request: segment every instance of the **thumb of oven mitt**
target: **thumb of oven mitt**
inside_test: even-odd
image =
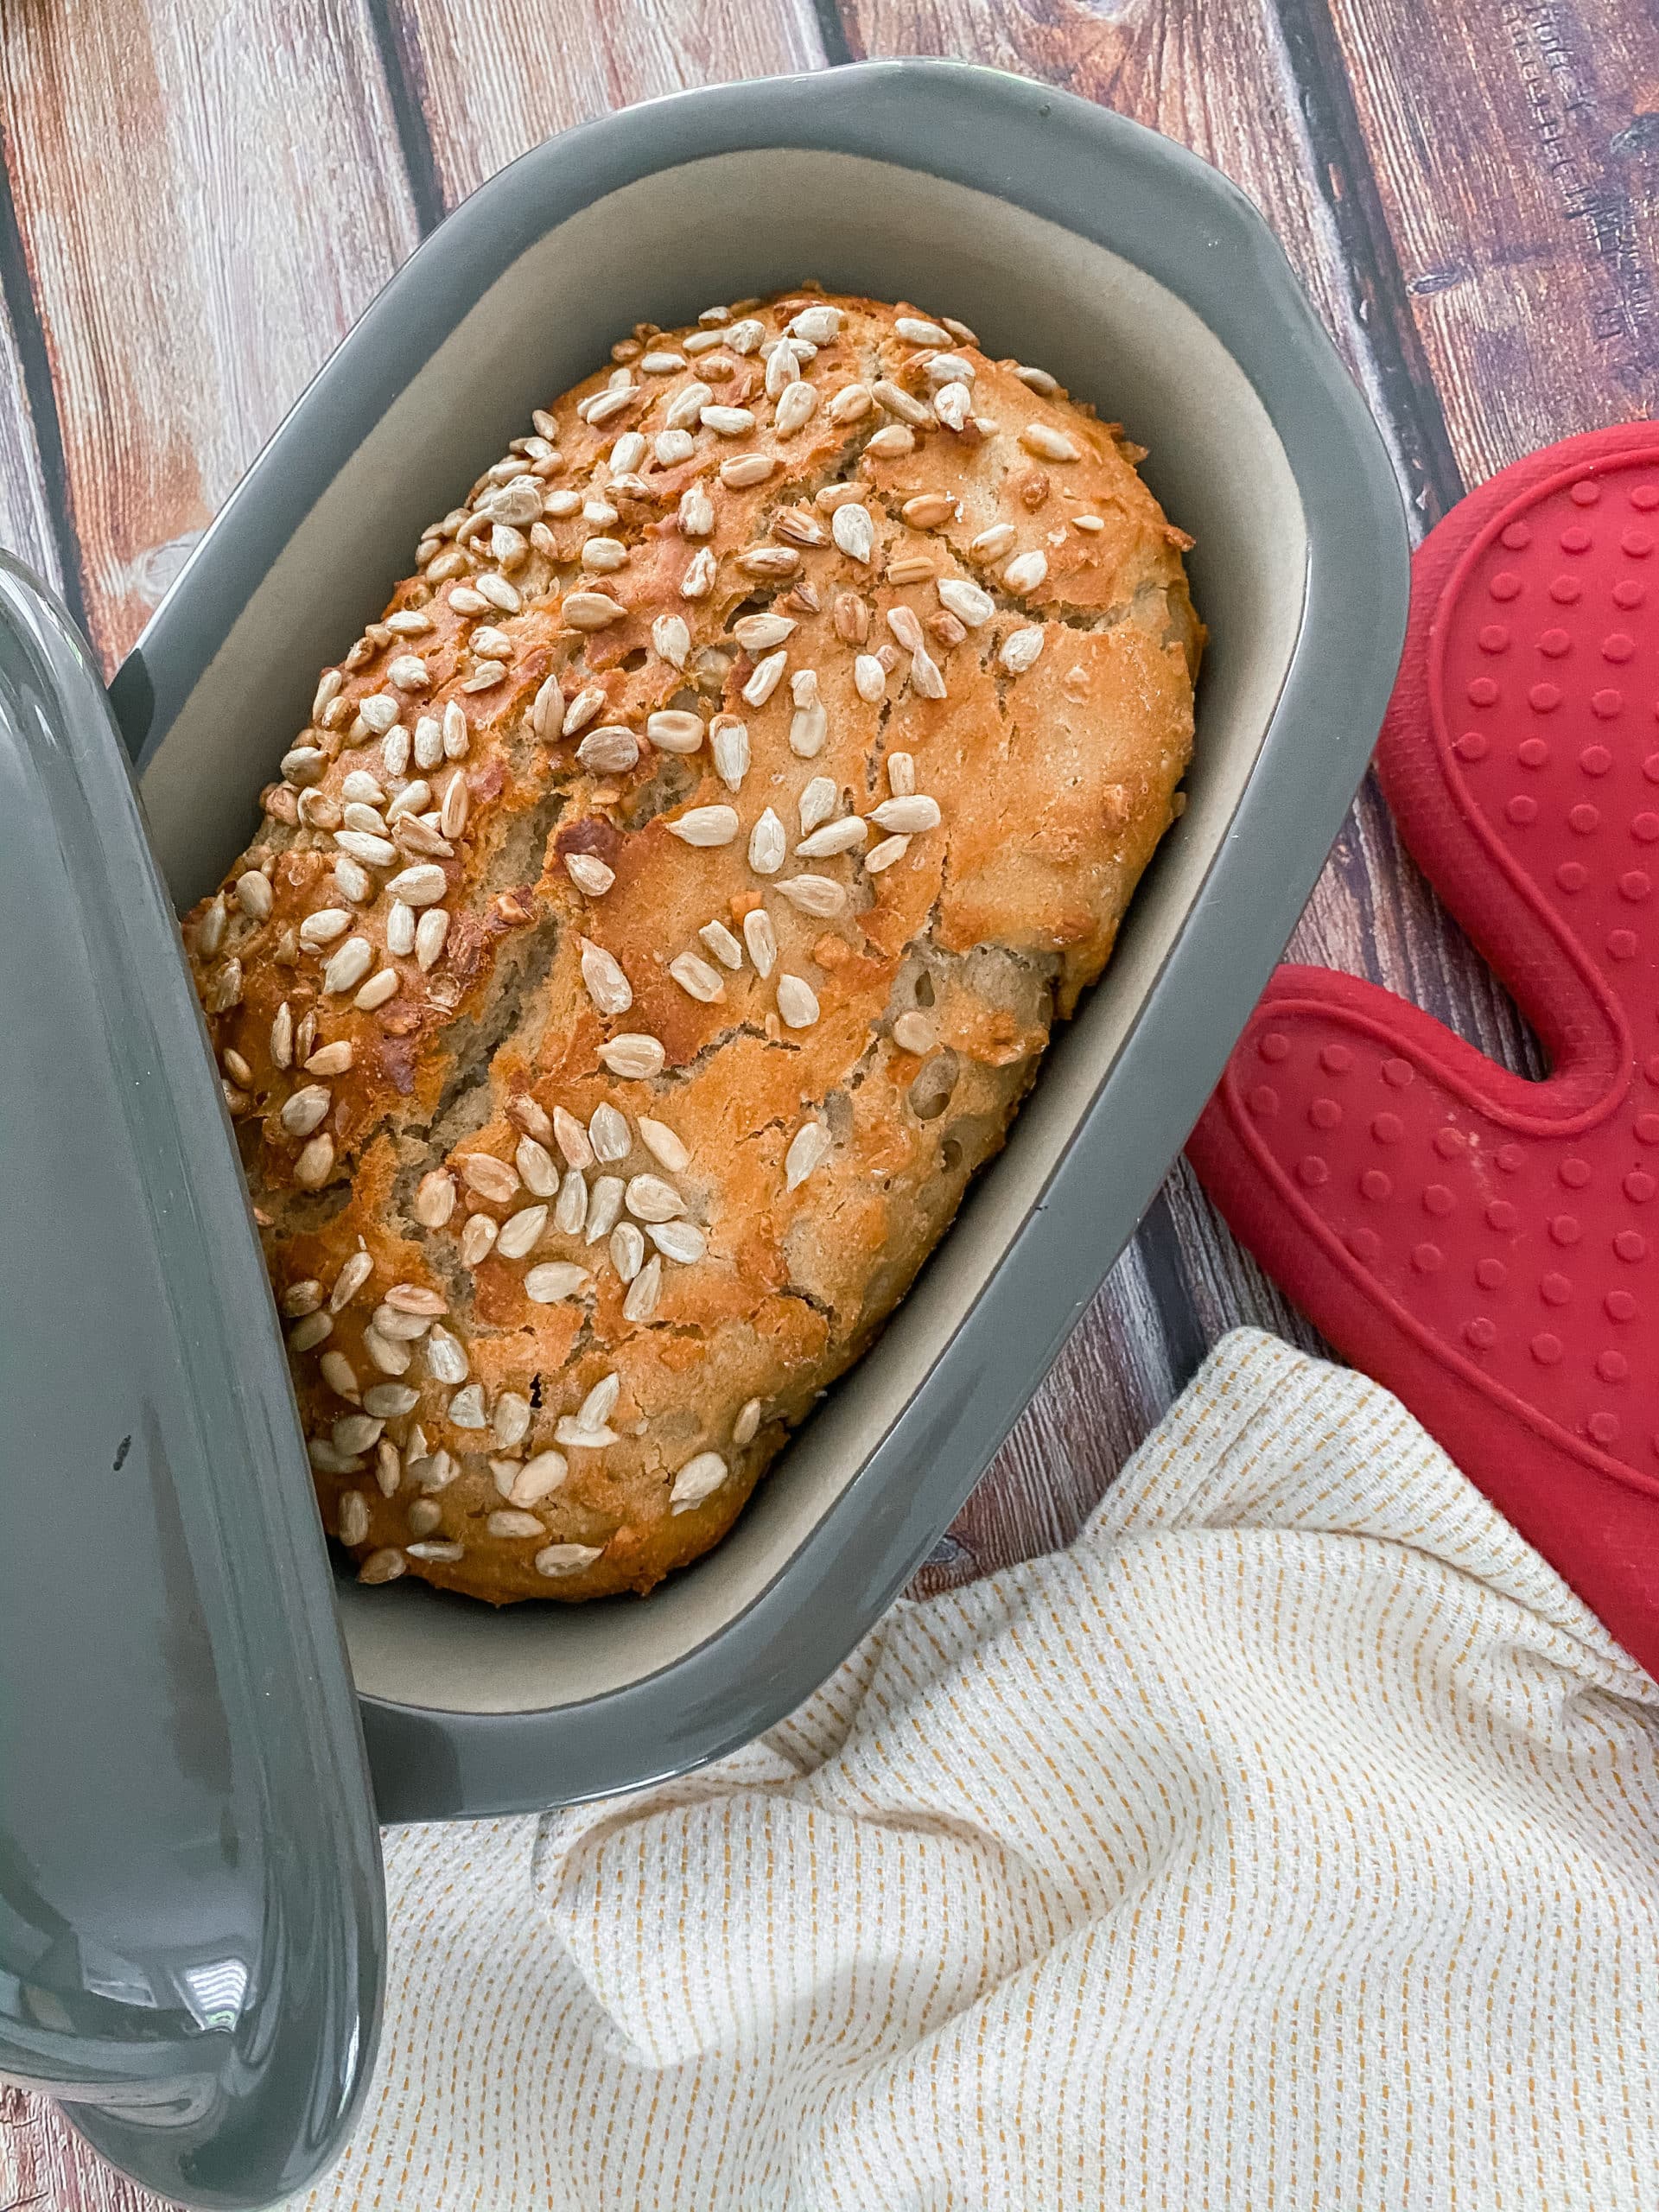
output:
[[[1389,1388],[1650,1672],[1659,1673],[1659,425],[1638,423],[1573,438],[1524,459],[1461,503],[1418,549],[1402,670],[1378,741],[1378,774],[1406,843],[1538,1033],[1551,1072],[1539,1083],[1510,1073],[1394,995],[1335,972],[1283,965],[1255,1011],[1188,1147],[1198,1174],[1240,1239],[1346,1357]]]

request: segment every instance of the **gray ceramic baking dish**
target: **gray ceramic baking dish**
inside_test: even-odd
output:
[[[257,794],[305,715],[315,677],[378,612],[422,531],[527,424],[531,408],[585,373],[638,318],[672,325],[713,302],[817,277],[830,287],[917,301],[973,324],[988,351],[1044,365],[1152,449],[1145,473],[1172,517],[1196,536],[1192,585],[1210,632],[1187,810],[1141,888],[1107,976],[1061,1037],[1010,1139],[878,1345],[794,1440],[724,1545],[643,1602],[493,1611],[416,1586],[336,1588],[381,1815],[390,1821],[544,1807],[683,1770],[754,1735],[812,1690],[902,1587],[982,1472],[1123,1246],[1194,1121],[1306,897],[1365,766],[1396,665],[1407,595],[1407,546],[1399,495],[1378,434],[1264,223],[1238,191],[1189,154],[1125,119],[1029,83],[970,67],[882,63],[673,97],[585,125],[524,156],[460,207],[390,284],[275,435],[146,629],[112,687],[163,876],[181,908],[213,882],[251,832]]]

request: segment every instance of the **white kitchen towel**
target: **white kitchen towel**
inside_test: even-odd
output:
[[[371,2106],[339,2167],[308,2201],[320,2212],[1655,2212],[1659,2184],[1659,1690],[1389,1395],[1366,1381],[1247,1332],[1222,1344],[1068,1550],[890,1615],[809,1705],[754,1746],[682,1781],[550,1817],[401,1832],[387,1842],[392,1936],[388,2020]]]

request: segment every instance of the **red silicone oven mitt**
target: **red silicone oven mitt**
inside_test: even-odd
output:
[[[1649,1671],[1659,1672],[1659,425],[1640,423],[1571,439],[1509,468],[1454,510],[1416,552],[1405,660],[1378,745],[1378,772],[1406,842],[1538,1031],[1552,1071],[1539,1084],[1512,1075],[1394,995],[1342,975],[1287,964],[1276,973],[1188,1147],[1199,1176],[1242,1241],[1346,1357],[1395,1391],[1511,1522],[1548,1557]]]

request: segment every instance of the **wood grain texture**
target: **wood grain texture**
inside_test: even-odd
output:
[[[1659,42],[1652,8],[1622,0],[1463,0],[1455,7],[1406,8],[1396,0],[1330,0],[1334,67],[1346,74],[1421,340],[1464,480],[1473,485],[1537,445],[1604,423],[1652,414],[1659,406]]]
[[[442,206],[449,208],[505,163],[555,132],[622,106],[696,86],[802,71],[823,66],[823,49],[811,0],[769,0],[759,6],[735,0],[613,0],[611,4],[503,9],[486,0],[383,0],[391,32],[389,64],[402,74],[429,136],[433,175]]]
[[[115,2173],[74,2133],[56,2107],[0,2082],[0,2212],[158,2212],[161,2202]]]
[[[7,9],[0,52],[0,96],[10,183],[50,363],[85,607],[94,642],[109,665],[124,651],[200,533],[296,396],[416,238],[373,44],[354,0],[298,10],[280,0],[23,0]]]

